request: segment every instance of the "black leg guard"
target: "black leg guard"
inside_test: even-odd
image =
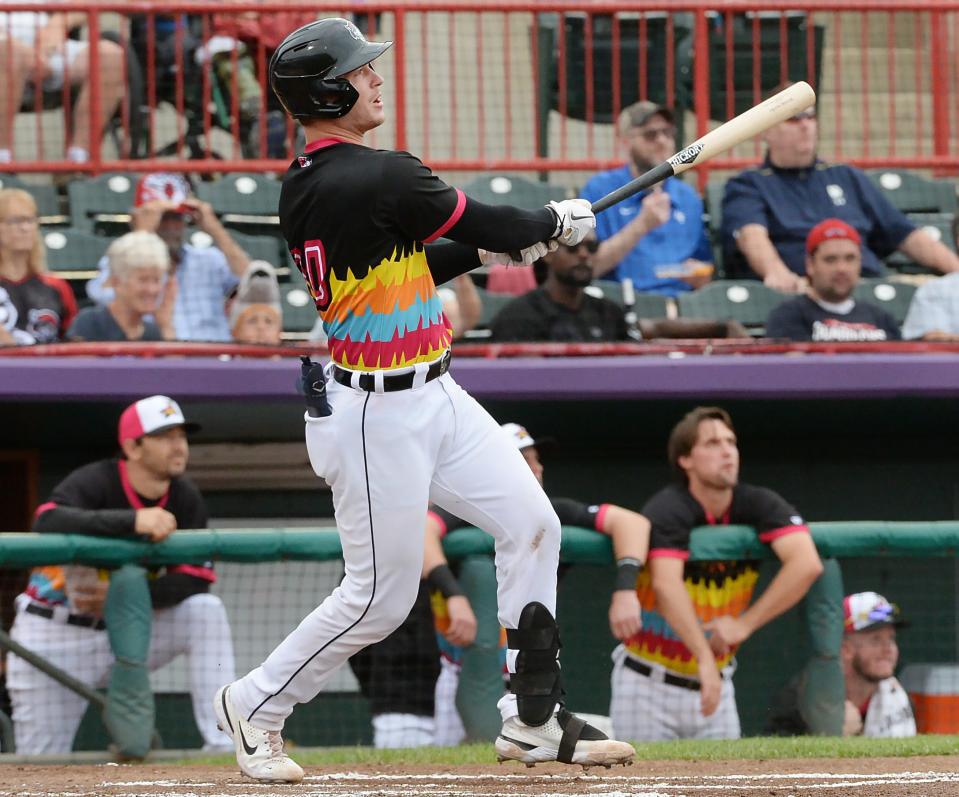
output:
[[[531,602],[524,607],[517,628],[506,630],[508,648],[518,650],[515,671],[510,678],[510,689],[517,697],[519,720],[528,725],[541,725],[550,719],[557,704],[561,703],[564,695],[558,658],[558,654],[561,647],[557,623],[547,608],[538,602]]]

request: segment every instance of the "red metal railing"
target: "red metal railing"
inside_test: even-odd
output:
[[[867,167],[894,166],[959,173],[959,107],[959,0],[824,0],[709,3],[695,0],[646,2],[407,0],[348,2],[250,2],[67,0],[55,4],[4,2],[3,11],[80,12],[86,20],[86,39],[98,41],[110,14],[121,15],[120,39],[129,43],[126,22],[137,17],[145,23],[146,38],[136,55],[145,75],[143,97],[125,96],[117,113],[116,145],[105,146],[96,124],[103,98],[99,80],[90,80],[90,161],[81,167],[47,151],[76,107],[69,89],[63,88],[59,123],[53,125],[49,114],[15,120],[12,107],[0,107],[0,126],[15,133],[17,159],[0,171],[39,172],[180,170],[196,172],[281,171],[288,159],[267,157],[270,133],[264,113],[244,122],[240,106],[240,56],[236,49],[229,52],[230,76],[224,83],[207,62],[196,69],[188,22],[202,45],[208,42],[222,19],[254,14],[260,23],[279,13],[353,14],[372,37],[393,37],[397,44],[382,58],[391,119],[375,134],[374,145],[411,149],[438,170],[491,171],[592,171],[619,164],[612,121],[626,103],[647,97],[691,112],[687,141],[760,99],[771,78],[804,77],[820,92],[821,154]],[[702,169],[736,169],[755,162],[762,148],[757,141],[716,160]],[[268,44],[261,39],[251,44],[249,54],[262,99],[267,97]],[[158,60],[156,22],[173,20],[173,49],[165,65]],[[98,48],[88,48],[90,74],[101,73]],[[35,111],[43,98],[38,84],[25,103]],[[11,74],[13,51],[0,45],[1,62]],[[165,66],[174,76],[164,95],[158,75]],[[173,156],[159,156],[156,144],[165,136]],[[0,40],[11,33],[0,13]],[[293,139],[294,125],[286,123],[288,145]],[[134,140],[141,115],[145,130]],[[248,146],[254,132],[260,144]]]

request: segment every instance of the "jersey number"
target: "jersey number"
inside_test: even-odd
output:
[[[304,242],[303,249],[295,248],[290,250],[296,266],[307,282],[317,310],[322,311],[329,307],[331,296],[328,279],[327,265],[325,257],[325,250],[320,240],[311,240]]]

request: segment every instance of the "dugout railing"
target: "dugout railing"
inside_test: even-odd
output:
[[[819,90],[823,156],[871,167],[929,168],[952,173],[959,171],[959,109],[953,101],[958,84],[959,0],[843,0],[823,0],[720,3],[614,0],[582,6],[569,2],[410,0],[355,2],[272,2],[268,12],[254,2],[144,2],[133,8],[116,0],[67,0],[61,3],[6,3],[8,11],[81,11],[87,22],[75,35],[93,41],[110,35],[126,49],[122,69],[126,92],[105,139],[91,129],[91,161],[80,167],[65,160],[63,146],[75,99],[67,89],[48,111],[41,90],[28,92],[21,107],[0,109],[0,122],[16,132],[15,160],[0,169],[19,173],[177,170],[196,172],[281,171],[289,161],[271,152],[271,137],[286,140],[286,156],[297,139],[294,126],[279,119],[265,79],[271,45],[260,37],[216,55],[224,69],[215,68],[208,46],[223,19],[259,23],[276,13],[348,14],[370,35],[397,40],[379,65],[387,81],[388,121],[371,139],[375,145],[412,150],[438,171],[529,171],[564,175],[571,186],[584,174],[619,163],[611,122],[622,107],[638,98],[650,98],[684,112],[683,136],[687,141],[750,105],[781,80],[806,78]],[[745,145],[699,169],[702,184],[710,170],[740,168],[758,160],[759,142]],[[91,83],[92,119],[101,106],[101,86]],[[99,53],[89,49],[90,73],[99,74]],[[249,88],[262,113],[248,113]]]
[[[812,674],[805,699],[817,721],[816,732],[839,735],[842,719],[835,697],[842,694],[838,654],[842,630],[842,594],[875,589],[899,604],[910,625],[900,635],[901,666],[920,674],[910,682],[919,711],[920,731],[959,731],[959,713],[953,710],[959,689],[955,663],[959,658],[956,553],[959,548],[959,522],[899,523],[869,521],[852,523],[811,523],[812,534],[828,568],[801,605],[760,631],[741,649],[736,677],[737,699],[746,735],[761,734],[772,696],[788,677],[802,670]],[[239,671],[255,666],[276,640],[337,585],[342,569],[339,543],[334,529],[262,529],[180,532],[159,545],[74,535],[0,534],[0,565],[20,568],[53,563],[82,563],[106,568],[216,561],[220,578],[215,589],[230,610]],[[614,573],[609,538],[582,529],[564,528],[558,613],[564,640],[563,662],[570,705],[579,710],[607,714],[611,638],[605,618]],[[502,687],[491,538],[477,530],[462,530],[443,542],[449,557],[460,564],[462,581],[480,622],[479,642],[464,658],[463,683],[472,696],[467,725],[479,739],[496,727],[495,692]],[[347,675],[338,679],[311,704],[298,709],[288,726],[287,736],[302,747],[370,743],[369,710]],[[759,590],[775,569],[769,551],[748,527],[704,528],[693,533],[690,557],[697,560],[742,559],[763,560]],[[156,678],[158,730],[166,748],[198,747],[198,736],[190,720],[190,702],[175,667]],[[108,739],[93,710],[88,713],[76,740],[76,750],[104,750]]]

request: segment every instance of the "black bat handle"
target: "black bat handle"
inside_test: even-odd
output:
[[[631,196],[647,189],[673,175],[674,171],[673,166],[668,160],[634,179],[625,185],[592,203],[591,208],[594,214],[601,212]]]

